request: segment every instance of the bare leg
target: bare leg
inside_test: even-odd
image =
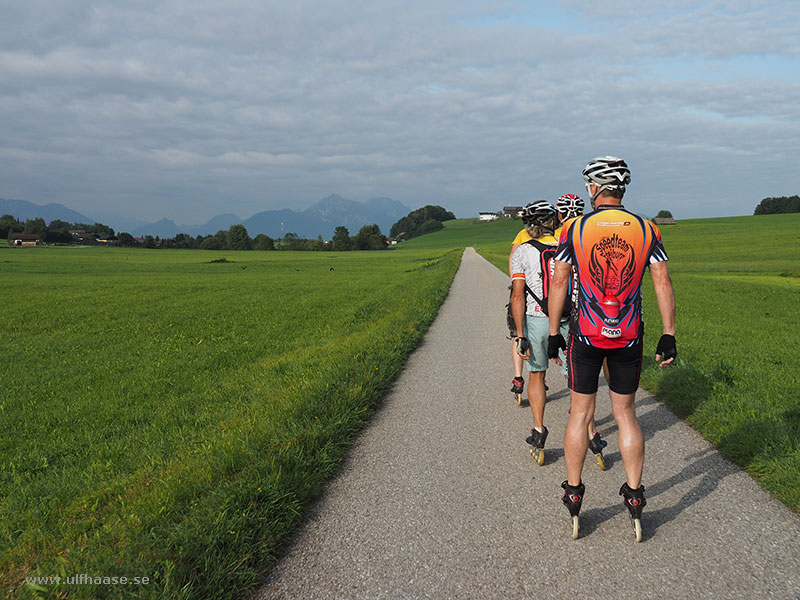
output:
[[[594,414],[592,414],[592,417],[589,423],[588,428],[588,437],[591,441],[596,431],[594,419]],[[568,378],[565,374],[565,381],[568,385]],[[604,363],[604,370],[605,368],[605,361]]]
[[[596,431],[594,417],[593,416],[589,426],[588,431],[589,439],[593,438],[594,434]],[[607,383],[609,379],[607,363],[607,359],[604,359],[602,367],[604,376]]]
[[[513,361],[514,373],[515,377],[522,377],[523,359],[519,355],[517,351],[517,343],[515,339],[512,343],[512,349]]]
[[[544,378],[545,372],[531,372],[529,381],[528,396],[535,428],[543,428],[543,418],[546,399],[546,395],[544,387]]]
[[[634,394],[620,394],[610,391],[612,412],[619,429],[618,442],[626,473],[628,486],[635,490],[640,486],[643,468],[644,452],[644,443],[642,431],[635,413]]]
[[[587,433],[589,425],[593,418],[596,394],[581,394],[573,391],[571,398],[571,410],[564,437],[564,447],[568,484],[576,487],[580,484],[585,455],[588,447],[588,438]]]

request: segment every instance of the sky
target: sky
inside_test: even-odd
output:
[[[763,197],[800,194],[800,1],[653,1],[371,0],[329,2],[306,0],[127,0],[123,2],[80,0],[0,0],[0,197],[64,205],[107,223],[117,216],[151,222],[166,217],[183,224],[199,224],[220,213],[234,213],[245,219],[260,211],[285,208],[303,210],[333,192],[356,202],[387,196],[414,208],[437,203],[462,218],[573,192],[586,198],[581,171],[590,158],[607,154],[625,158],[633,175],[624,202],[633,211],[650,216],[666,208],[678,219],[750,214]]]

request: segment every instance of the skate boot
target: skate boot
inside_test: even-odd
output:
[[[646,500],[644,497],[644,486],[642,485],[636,490],[631,489],[626,482],[621,487],[618,493],[624,497],[624,505],[628,508],[632,522],[636,540],[637,542],[641,542],[642,536],[642,531],[640,519],[642,510],[646,504]]]
[[[607,445],[607,442],[601,439],[599,432],[595,432],[593,437],[589,441],[589,449],[596,455],[596,459],[601,470],[605,472],[606,468],[602,452]]]
[[[539,466],[543,465],[544,461],[544,447],[548,432],[547,428],[543,426],[543,432],[539,432],[534,429],[531,430],[531,435],[526,438],[526,442],[532,446],[530,451],[532,456]]]
[[[577,486],[569,486],[567,479],[560,485],[565,491],[562,500],[569,511],[572,519],[573,531],[573,539],[578,539],[579,531],[579,514],[585,490],[585,486],[582,482]]]
[[[522,399],[522,393],[524,390],[524,379],[521,377],[515,377],[512,381],[512,386],[511,391],[515,394],[515,398],[517,405],[521,405]]]

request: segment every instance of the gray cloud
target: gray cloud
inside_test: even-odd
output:
[[[679,217],[749,214],[762,196],[798,193],[794,173],[800,142],[800,88],[788,74],[798,57],[798,10],[793,2],[671,3],[669,11],[648,2],[562,2],[563,21],[539,16],[545,5],[486,1],[323,3],[140,1],[119,5],[86,1],[0,3],[10,25],[0,36],[0,118],[5,125],[0,148],[0,196],[66,204],[89,215],[119,214],[152,220],[166,216],[185,223],[201,222],[221,211],[246,216],[269,208],[306,207],[332,191],[357,200],[385,194],[412,206],[438,202],[460,215],[583,189],[579,173],[588,158],[607,153],[624,156],[634,170],[629,200],[645,214],[670,206]]]

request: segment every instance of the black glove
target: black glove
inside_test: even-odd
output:
[[[524,337],[517,337],[517,352],[524,355],[531,347],[530,343],[528,339]]]
[[[669,334],[665,334],[661,336],[656,349],[656,355],[661,357],[662,361],[676,358],[677,354],[676,343],[675,337]]]
[[[566,350],[566,343],[563,336],[560,333],[556,335],[550,335],[548,339],[548,358],[558,358],[559,349]]]

